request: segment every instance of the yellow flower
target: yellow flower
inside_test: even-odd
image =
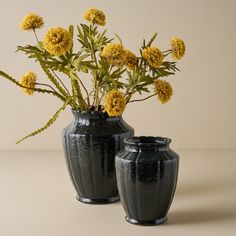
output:
[[[135,68],[137,60],[137,58],[135,54],[129,50],[125,50],[126,61],[125,64],[130,70],[133,70]]]
[[[47,33],[45,35],[43,43],[45,50],[49,52],[51,54],[59,57],[60,56],[64,55],[71,50],[71,49],[73,45],[73,41],[70,34],[66,29],[59,27],[55,28],[53,28],[49,29]]]
[[[23,92],[28,95],[33,95],[36,81],[36,74],[30,71],[28,72],[21,77],[19,81],[19,84],[25,87],[28,87],[26,88],[22,88]]]
[[[152,47],[149,47],[145,48],[142,52],[142,56],[146,61],[147,59],[148,64],[153,67],[155,68],[159,68],[161,65],[163,61],[164,57],[162,53],[158,48],[154,47],[150,48]]]
[[[84,19],[88,20],[88,21],[93,23],[96,24],[103,26],[106,24],[106,19],[105,15],[101,10],[95,9],[88,9],[84,14]]]
[[[171,40],[172,56],[173,58],[178,60],[182,58],[184,56],[185,52],[185,44],[183,40],[176,37],[173,37]]]
[[[173,91],[172,87],[168,82],[163,80],[158,79],[156,80],[155,81],[155,92],[157,93],[158,97],[158,98],[161,102],[163,104],[169,101],[172,95],[173,95]]]
[[[21,21],[20,25],[20,29],[24,30],[25,31],[29,30],[33,30],[37,28],[41,28],[44,24],[43,18],[40,16],[36,14],[32,13],[31,13],[27,15],[26,15],[22,21]]]
[[[101,54],[102,57],[106,58],[107,62],[111,65],[118,67],[122,67],[126,62],[126,54],[124,49],[122,45],[121,44],[109,43],[105,45]]]
[[[108,113],[108,115],[112,117],[114,116],[118,116],[122,115],[123,111],[125,110],[126,104],[126,100],[121,92],[117,90],[113,89],[114,90],[109,91],[105,97],[104,106],[104,111]]]

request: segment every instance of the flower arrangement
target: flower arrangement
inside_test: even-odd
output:
[[[105,112],[110,116],[121,116],[128,103],[143,101],[156,95],[162,104],[169,101],[173,93],[173,89],[170,83],[160,78],[172,75],[179,70],[176,66],[177,60],[181,59],[185,53],[185,46],[184,41],[176,37],[172,38],[170,48],[163,51],[153,45],[157,33],[148,41],[144,40],[139,50],[139,56],[129,50],[124,46],[120,37],[116,35],[117,40],[106,37],[106,30],[100,31],[100,26],[106,25],[106,16],[102,11],[95,9],[90,9],[85,12],[84,17],[89,23],[87,24],[81,24],[76,27],[77,39],[80,45],[78,49],[74,49],[74,26],[70,25],[68,29],[60,27],[55,27],[48,30],[42,40],[39,40],[36,31],[44,25],[43,17],[33,13],[26,16],[20,24],[20,28],[24,31],[32,31],[36,39],[36,45],[17,46],[17,51],[23,52],[30,58],[35,60],[40,66],[48,78],[48,84],[41,83],[36,80],[36,74],[30,71],[23,75],[18,81],[4,71],[0,71],[0,76],[12,82],[16,85],[22,88],[23,92],[28,95],[33,95],[35,92],[53,95],[60,99],[63,104],[43,127],[33,132],[17,142],[18,143],[43,131],[53,124],[59,115],[67,106],[71,106],[72,109],[84,111],[98,111]],[[91,75],[93,87],[92,91],[88,91],[81,77],[83,73],[87,73]],[[152,92],[150,95],[141,99],[132,99],[134,95],[138,93],[141,95]],[[65,86],[64,80],[69,80],[71,87]],[[168,55],[172,55],[172,61],[167,59]]]

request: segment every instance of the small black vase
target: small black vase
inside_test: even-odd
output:
[[[102,204],[111,203],[119,200],[116,178],[115,167],[115,154],[124,147],[123,139],[134,136],[134,130],[121,117],[108,117],[108,115],[104,113],[95,111],[89,112],[72,110],[74,117],[74,119],[70,125],[63,130],[62,134],[65,157],[68,170],[72,181],[77,192],[77,199],[82,202],[93,204]]]
[[[164,223],[167,219],[167,213],[171,204],[174,194],[177,182],[178,168],[179,159],[178,154],[171,150],[169,147],[171,140],[167,138],[157,137],[143,137],[136,137],[125,139],[125,149],[120,151],[116,156],[116,170],[118,187],[120,196],[126,215],[126,219],[129,223],[143,225],[154,225]]]

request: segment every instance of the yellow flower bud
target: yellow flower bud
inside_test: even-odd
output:
[[[146,61],[147,59],[148,64],[152,67],[156,68],[160,68],[161,65],[163,61],[164,57],[162,53],[158,48],[154,47],[149,47],[145,48],[142,52],[142,56]]]
[[[104,111],[108,113],[108,115],[112,117],[114,116],[118,116],[122,115],[123,111],[125,110],[126,104],[126,100],[121,92],[117,90],[113,89],[114,90],[109,91],[105,97],[104,107]]]
[[[172,87],[168,82],[163,80],[158,79],[156,80],[155,81],[155,91],[157,94],[158,98],[162,104],[163,104],[169,101],[172,95],[173,95],[173,91]]]
[[[27,15],[26,15],[23,20],[22,20],[20,24],[20,28],[25,31],[29,30],[33,30],[37,28],[41,28],[44,24],[43,18],[40,16],[36,14],[32,13],[31,13]]]
[[[36,81],[36,74],[30,71],[28,72],[21,77],[19,81],[20,85],[25,86],[23,87],[28,87],[26,88],[22,88],[23,92],[28,95],[33,95]]]
[[[64,55],[71,50],[71,49],[73,45],[73,41],[70,34],[66,29],[59,27],[55,28],[53,28],[49,29],[44,38],[43,45],[45,50],[49,52],[51,54],[59,57],[60,56]]]
[[[173,37],[171,41],[172,55],[173,58],[178,60],[182,58],[184,56],[186,48],[185,49],[185,44],[183,40],[176,37]]]

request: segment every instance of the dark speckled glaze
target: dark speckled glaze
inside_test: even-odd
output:
[[[179,158],[178,154],[173,151],[169,148],[170,139],[159,137],[146,137],[136,137],[125,139],[125,149],[120,151],[116,156],[116,170],[118,187],[120,196],[126,215],[126,219],[129,223],[143,225],[154,225],[164,223],[167,219],[167,213],[171,204],[174,194],[176,188],[178,172],[178,166]]]
[[[116,178],[115,167],[115,154],[124,147],[123,139],[134,136],[134,130],[120,117],[111,118],[101,112],[82,112],[73,110],[74,119],[70,125],[64,129],[62,134],[65,157],[68,170],[72,181],[77,192],[77,199],[82,202],[93,204],[102,204],[111,203],[119,200]]]

